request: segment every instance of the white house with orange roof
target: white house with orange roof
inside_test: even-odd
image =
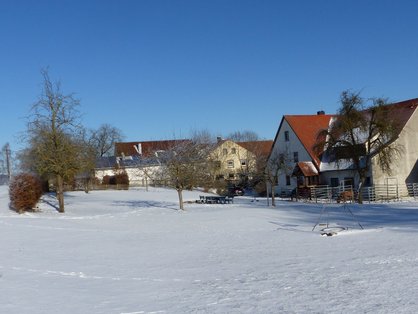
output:
[[[418,98],[386,105],[385,109],[389,111],[390,116],[396,121],[400,130],[396,137],[390,144],[397,147],[400,152],[400,156],[393,156],[391,163],[392,172],[390,174],[381,170],[376,156],[372,156],[370,168],[365,184],[366,186],[377,185],[403,185],[411,183],[418,183],[418,167],[417,163],[418,159],[418,115],[417,111],[418,103]],[[339,185],[343,183],[351,184],[357,187],[359,180],[356,171],[352,171],[352,165],[348,160],[337,165],[335,162],[327,160],[326,154],[324,154],[320,166],[321,181],[332,186]]]
[[[317,115],[285,115],[282,119],[274,141],[273,148],[269,158],[272,160],[278,156],[283,156],[276,189],[277,193],[287,192],[297,187],[308,187],[320,185],[336,186],[349,185],[358,186],[358,181],[357,173],[349,160],[337,163],[327,159],[326,153],[320,157],[313,151],[320,131],[328,128],[336,116],[327,115],[319,111]],[[373,158],[365,185],[402,185],[414,183],[418,183],[418,98],[387,105],[391,115],[396,118],[400,127],[400,131],[397,137],[390,145],[396,145],[400,148],[401,154],[398,158],[393,158],[392,171],[390,175],[382,171],[377,162],[377,158]]]
[[[326,115],[323,111],[319,111],[316,115],[287,115],[283,116],[276,134],[270,155],[270,161],[274,160],[279,162],[277,187],[276,192],[280,194],[287,194],[295,188],[299,186],[310,186],[319,184],[320,159],[315,153],[313,148],[320,130],[328,128],[332,115]]]

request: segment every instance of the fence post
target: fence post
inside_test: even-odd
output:
[[[396,192],[398,202],[400,198],[399,193],[399,186],[397,183],[396,188]]]

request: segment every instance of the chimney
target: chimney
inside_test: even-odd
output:
[[[135,150],[136,150],[136,151],[141,157],[142,153],[142,144],[140,143],[136,144],[138,145],[133,145]]]
[[[321,110],[319,111],[317,111],[317,115],[325,115],[325,111]]]

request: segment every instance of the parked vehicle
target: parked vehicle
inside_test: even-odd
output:
[[[233,185],[235,186],[232,186],[228,187],[228,194],[232,196],[241,196],[245,194],[244,189],[240,187]]]

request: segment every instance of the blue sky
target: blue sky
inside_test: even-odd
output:
[[[61,81],[63,93],[74,93],[80,100],[84,126],[94,129],[106,122],[122,130],[129,142],[187,137],[192,130],[206,129],[217,135],[225,136],[233,131],[252,130],[262,138],[273,139],[283,114],[314,114],[319,110],[336,113],[340,92],[346,89],[361,90],[364,97],[388,97],[393,102],[418,97],[418,1],[342,1],[216,0],[58,1],[0,1],[0,106],[1,110],[0,145],[10,142],[14,150],[20,148],[16,137],[25,130],[25,117],[40,94],[42,85],[41,68],[49,67],[51,79]]]

